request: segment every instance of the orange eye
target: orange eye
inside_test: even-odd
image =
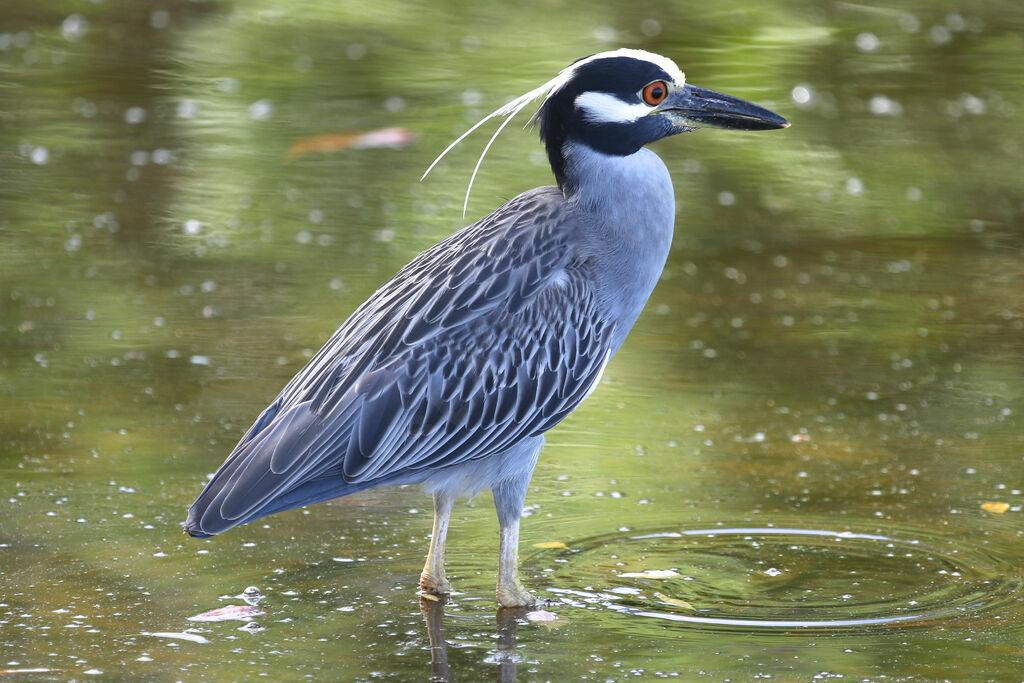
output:
[[[668,86],[665,81],[658,80],[646,85],[641,92],[641,96],[644,102],[652,106],[659,104],[665,99],[668,93]]]

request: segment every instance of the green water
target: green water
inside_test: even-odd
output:
[[[1024,660],[1022,504],[1024,499],[1024,10],[1019,2],[715,3],[99,2],[48,1],[0,5],[0,673],[45,679],[121,678],[171,680],[315,679],[684,680],[1020,680]],[[414,254],[462,226],[462,194],[484,137],[473,136],[420,184],[418,178],[436,154],[472,122],[582,56],[623,45],[674,57],[693,83],[756,101],[793,121],[790,130],[755,134],[705,130],[655,144],[674,176],[678,206],[676,241],[663,281],[595,396],[550,434],[528,496],[521,551],[523,580],[551,603],[545,614],[497,611],[493,599],[498,530],[488,495],[456,508],[447,556],[455,603],[421,605],[415,589],[430,530],[429,500],[416,489],[382,489],[268,518],[204,542],[180,534],[185,509],[254,418],[354,307]],[[535,134],[511,125],[481,168],[465,221],[474,220],[524,189],[552,181]],[[352,149],[288,156],[291,145],[316,135],[341,134],[400,126],[414,138],[399,149]],[[196,623],[187,617],[230,604],[250,585],[266,594],[255,622]]]

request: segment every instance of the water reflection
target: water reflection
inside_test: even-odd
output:
[[[424,618],[428,635],[431,659],[431,681],[454,681],[455,679],[448,661],[447,650],[447,643],[444,630],[444,605],[446,601],[444,598],[434,599],[423,597],[420,601],[420,608]]]
[[[498,668],[497,680],[505,683],[517,681],[517,666],[522,660],[521,655],[517,654],[517,632],[520,622],[526,620],[531,608],[498,608],[495,617],[496,628],[495,637],[497,647],[489,651],[488,655],[483,661],[488,664],[496,664]],[[431,680],[448,682],[458,680],[449,663],[444,625],[446,598],[436,599],[423,597],[420,602],[420,608],[424,618],[429,639],[431,658]]]

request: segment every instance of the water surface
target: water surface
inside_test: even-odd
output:
[[[1024,249],[1022,13],[1019,3],[718,3],[699,5],[537,2],[509,4],[187,2],[79,4],[51,0],[0,9],[0,668],[43,678],[134,678],[557,679],[1017,679],[1024,663],[1021,518],[1024,484]],[[655,144],[674,176],[678,206],[676,241],[662,283],[594,397],[549,435],[527,502],[521,555],[524,580],[551,602],[543,612],[497,611],[493,599],[498,529],[488,494],[455,509],[448,571],[458,592],[450,604],[421,603],[415,589],[430,530],[429,500],[417,489],[382,489],[268,518],[204,542],[180,535],[184,511],[254,417],[351,311],[411,256],[521,191],[552,180],[534,133],[511,126],[487,158],[463,220],[464,186],[484,138],[471,138],[421,184],[418,177],[437,153],[470,123],[584,55],[624,45],[671,55],[696,84],[758,101],[794,122],[781,133],[697,132]],[[250,585],[262,593],[254,621],[193,622],[188,617],[244,601]],[[399,127],[394,147],[352,148],[352,134]]]

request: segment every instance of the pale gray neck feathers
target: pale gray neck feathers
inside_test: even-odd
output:
[[[566,161],[565,172],[567,181],[563,187],[568,201],[587,212],[624,227],[640,222],[671,227],[674,222],[674,193],[670,176],[662,160],[648,149],[642,148],[632,155],[620,156],[602,154],[585,145],[569,141],[562,149]]]
[[[605,155],[579,143],[569,142],[563,147],[567,182],[562,185],[566,200],[580,211],[586,228],[578,238],[583,251],[602,275],[598,287],[602,290],[599,294],[620,324],[621,338],[616,340],[616,348],[639,314],[660,276],[669,252],[674,224],[675,209],[674,192],[667,168],[657,155],[644,148],[628,156]]]

